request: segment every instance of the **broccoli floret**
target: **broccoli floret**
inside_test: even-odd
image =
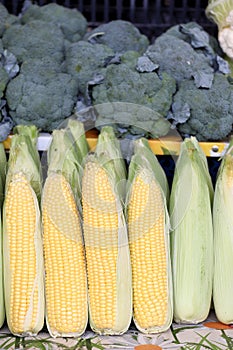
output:
[[[77,98],[78,89],[78,85],[71,75],[59,72],[53,65],[53,59],[50,63],[48,58],[42,59],[33,59],[26,61],[22,64],[20,74],[10,81],[7,86],[6,93],[6,97],[11,116],[16,124],[34,124],[40,129],[44,131],[51,131],[59,126],[59,125],[63,120],[71,115]]]
[[[193,135],[200,141],[222,140],[231,132],[233,121],[233,87],[225,76],[216,72],[211,89],[198,89],[192,80],[187,80],[182,82],[178,91],[174,96],[173,113],[173,118],[179,121],[180,115],[184,106],[189,107],[189,117],[186,122],[177,124],[177,128],[183,137]]]
[[[140,53],[136,51],[126,51],[126,52],[122,54],[120,58],[122,63],[124,63],[130,67],[131,69],[135,69],[135,68],[137,65],[138,60],[140,56]]]
[[[108,46],[118,53],[123,53],[129,50],[137,51],[141,53],[145,52],[149,44],[149,40],[145,35],[141,34],[139,30],[131,23],[127,21],[119,20],[115,20],[108,23],[101,25],[90,32],[86,34],[85,39],[94,43],[104,44]]]
[[[20,63],[26,60],[33,58],[42,58],[47,56],[52,57],[54,61],[58,62],[59,64],[63,61],[64,55],[64,38],[62,32],[59,27],[51,23],[47,23],[38,20],[34,20],[25,25],[17,24],[10,26],[5,32],[2,39],[4,48],[8,49],[11,52],[15,55]]]
[[[155,40],[154,44],[149,46],[148,50],[146,51],[146,55],[155,63],[159,65],[159,72],[166,72],[176,79],[178,84],[182,81],[186,79],[196,79],[196,84],[199,85],[200,76],[204,77],[204,81],[201,82],[202,87],[206,86],[207,87],[211,86],[214,70],[210,63],[209,59],[204,53],[196,52],[192,46],[187,42],[175,36],[165,33],[160,36]]]
[[[8,11],[1,2],[0,5],[0,38],[1,38],[5,30],[12,24],[17,21],[17,17],[8,13]]]
[[[33,20],[40,20],[57,25],[63,33],[65,38],[66,39],[72,42],[76,42],[82,38],[86,32],[87,26],[87,22],[84,16],[76,9],[72,9],[59,5],[55,3],[51,3],[43,6],[31,5],[22,16],[21,21],[24,24],[32,21]]]
[[[72,44],[67,48],[66,55],[65,67],[68,73],[78,80],[79,84],[79,88],[80,92],[84,95],[86,94],[87,86],[88,82],[96,75],[101,73],[101,69],[105,67],[109,59],[114,56],[114,52],[110,48],[105,45],[99,44],[94,45],[90,43],[84,41],[80,41]]]
[[[7,83],[9,79],[8,75],[6,71],[2,66],[1,68],[1,62],[0,64],[0,100],[3,95],[4,90],[5,90]]]
[[[126,64],[122,63],[118,65],[109,65],[106,69],[104,79],[102,83],[93,87],[92,92],[92,97],[93,103],[98,112],[96,126],[112,123],[117,123],[119,126],[119,131],[121,131],[123,125],[124,132],[128,133],[150,135],[157,137],[166,134],[169,130],[169,126],[165,118],[170,108],[172,101],[172,97],[176,89],[176,85],[175,80],[166,73],[164,73],[159,77],[156,72],[146,73],[140,73]],[[126,113],[116,113],[115,108],[112,112],[105,105],[101,106],[103,104],[116,102],[115,107],[118,102],[125,102],[126,109]],[[134,106],[133,111],[127,112],[129,103]],[[145,113],[145,107],[147,107],[147,111]],[[124,106],[124,103],[119,106]],[[151,113],[148,112],[150,109]]]

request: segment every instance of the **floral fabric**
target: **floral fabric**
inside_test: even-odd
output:
[[[204,349],[215,350],[229,350],[233,349],[233,327],[224,325],[218,322],[214,314],[212,312],[207,320],[201,324],[195,325],[188,325],[184,324],[180,325],[173,323],[168,331],[158,334],[154,334],[144,335],[137,331],[133,324],[127,333],[121,336],[98,336],[89,329],[79,338],[51,338],[45,329],[35,338],[31,337],[21,338],[11,335],[7,327],[3,327],[0,332],[0,350],[10,349],[22,349],[63,350],[67,349],[72,350],[98,350],[160,350],[164,350],[168,349],[173,350],[179,349],[186,350],[200,350]]]

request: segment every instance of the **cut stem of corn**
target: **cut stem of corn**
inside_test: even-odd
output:
[[[88,275],[89,308],[90,322],[91,328],[96,332],[100,334],[122,334],[127,330],[131,321],[132,309],[131,268],[126,224],[122,206],[123,190],[124,186],[118,186],[119,181],[125,181],[124,175],[125,171],[117,140],[112,141],[114,135],[111,128],[107,127],[102,129],[100,138],[98,142],[95,155],[90,155],[84,169],[82,188],[83,221],[84,235]],[[119,175],[123,173],[123,178]]]
[[[211,199],[213,195],[213,190],[207,167],[207,162],[205,157],[195,138],[185,139],[181,146],[180,155],[177,162],[172,187],[170,202],[170,217],[172,230],[171,237],[171,250],[174,294],[174,318],[176,322],[187,323],[198,323],[206,319],[209,313],[212,293],[213,265],[213,232],[211,206]]]
[[[171,267],[169,245],[169,222],[165,196],[168,189],[165,175],[155,156],[150,149],[146,140],[142,139],[135,142],[135,151],[129,167],[129,182],[130,184],[127,203],[127,215],[132,272],[133,296],[133,313],[134,321],[138,329],[144,333],[154,333],[164,331],[169,328],[172,321],[173,314],[172,293]]]
[[[233,152],[232,150],[233,140],[230,141],[229,147],[225,154],[220,166],[217,178],[215,192],[213,210],[214,240],[214,269],[213,292],[213,299],[216,315],[219,321],[228,324],[233,323],[233,287],[232,283],[233,277],[232,269],[233,259],[233,215],[232,217],[233,209]]]

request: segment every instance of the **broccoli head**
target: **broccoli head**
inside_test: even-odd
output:
[[[177,36],[164,33],[156,39],[154,43],[148,47],[146,54],[154,63],[159,65],[159,72],[166,72],[176,79],[178,84],[185,79],[190,79],[194,78],[197,86],[210,87],[213,79],[214,70],[211,64],[210,58],[202,52],[196,50],[187,42]]]
[[[61,30],[66,40],[73,42],[75,42],[79,40],[83,37],[86,32],[87,26],[87,22],[84,16],[76,9],[72,9],[59,5],[55,3],[51,3],[43,6],[32,5],[28,7],[28,8],[22,16],[21,21],[24,24],[30,22],[34,20],[39,20],[54,24],[58,26]]]
[[[8,49],[11,52],[17,57],[19,63],[32,58],[36,58],[41,59],[47,56],[51,57],[60,64],[63,60],[64,56],[64,40],[62,32],[59,27],[51,23],[38,20],[34,20],[24,25],[18,24],[12,25],[5,31],[2,39],[4,48]]]
[[[2,3],[0,3],[0,38],[1,38],[5,30],[13,23],[17,21],[17,17],[13,15],[9,14],[8,10],[6,9]]]
[[[57,127],[63,120],[71,115],[77,98],[78,88],[77,82],[68,74],[59,72],[52,59],[50,63],[49,57],[43,59],[33,59],[26,61],[22,64],[20,74],[10,81],[7,86],[6,95],[10,115],[16,124],[33,124],[43,131],[51,131]]]
[[[105,44],[111,48],[117,53],[123,53],[129,50],[137,51],[141,53],[145,52],[149,44],[149,40],[145,35],[141,34],[139,30],[131,23],[127,21],[119,20],[115,20],[108,23],[101,25],[85,35],[85,39],[93,43]]]
[[[174,121],[178,121],[177,128],[183,137],[194,135],[200,141],[222,140],[231,132],[233,121],[233,85],[230,84],[226,76],[216,73],[214,77],[213,83],[210,89],[197,88],[192,80],[187,80],[182,82],[178,91],[174,97],[174,102],[172,107],[173,117]],[[188,119],[183,123],[179,123],[180,117],[186,108],[186,113],[188,107]]]
[[[78,80],[79,84],[79,89],[82,94],[85,95],[87,90],[87,84],[95,75],[100,74],[102,69],[106,66],[108,61],[114,56],[114,51],[105,45],[99,44],[94,45],[88,42],[83,41],[79,41],[68,46],[66,53],[65,68],[69,74],[71,74],[74,78]]]
[[[147,135],[152,135],[156,137],[166,134],[169,130],[168,124],[164,117],[166,116],[170,108],[172,101],[172,97],[176,89],[176,85],[175,80],[166,73],[162,73],[159,77],[156,72],[146,73],[139,73],[136,68],[132,69],[131,66],[124,63],[116,65],[110,65],[106,68],[103,82],[97,85],[92,88],[92,100],[98,114],[96,126],[107,124],[111,121],[119,126],[118,131],[124,133]],[[127,108],[130,103],[131,113],[118,113],[114,110],[110,113],[111,109],[106,108],[106,103],[114,104],[115,107],[121,101],[121,107],[125,104]],[[136,110],[132,109],[135,104]],[[158,127],[155,127],[154,121]],[[147,112],[151,109],[151,113]]]

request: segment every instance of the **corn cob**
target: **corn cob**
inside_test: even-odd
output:
[[[6,181],[6,187],[3,211],[4,282],[6,311],[7,321],[10,331],[14,334],[22,336],[29,335],[35,335],[42,329],[44,322],[44,297],[43,268],[43,255],[41,234],[40,212],[36,190],[39,196],[41,185],[41,179],[39,170],[33,159],[33,154],[35,155],[37,151],[30,137],[30,127],[28,127],[28,136],[21,134],[12,137],[8,171]]]
[[[86,329],[88,317],[87,290],[87,282],[85,260],[85,255],[80,218],[73,190],[76,186],[75,181],[79,181],[79,174],[76,165],[75,154],[72,154],[74,144],[66,130],[57,130],[53,132],[52,143],[49,150],[49,163],[48,174],[43,191],[42,206],[44,249],[45,266],[46,306],[46,321],[49,332],[53,337],[62,336],[72,337],[81,335]],[[78,143],[82,142],[86,142],[86,140],[79,139]]]
[[[231,268],[231,261],[233,264],[233,223],[232,212],[233,206],[232,202],[233,186],[233,153],[232,149],[233,145],[233,139],[232,139],[226,152],[222,160],[218,173],[215,190],[213,210],[214,242],[214,268],[213,291],[213,299],[216,315],[219,321],[228,324],[233,323],[233,298],[232,300],[233,291],[232,282],[233,276]]]
[[[170,199],[170,217],[172,229],[171,238],[171,251],[174,293],[174,318],[176,322],[194,323],[198,323],[204,320],[208,315],[210,307],[212,292],[213,264],[213,232],[211,208],[211,203],[213,196],[213,189],[207,165],[207,161],[204,154],[195,138],[185,139],[181,146],[180,154],[176,166],[172,187]]]
[[[173,318],[172,292],[171,268],[169,246],[169,222],[166,201],[166,196],[168,196],[168,186],[166,177],[157,159],[149,148],[148,141],[144,139],[135,141],[134,154],[130,162],[128,179],[130,184],[128,192],[127,207],[127,217],[129,237],[129,241],[132,269],[133,301],[133,313],[134,321],[138,329],[144,333],[152,333],[164,331],[169,328]]]
[[[0,328],[3,325],[5,317],[5,307],[4,303],[3,286],[3,269],[2,244],[2,206],[4,198],[4,197],[5,175],[7,162],[6,160],[6,156],[4,148],[3,143],[0,143]]]
[[[119,145],[111,128],[109,127],[104,127],[99,136],[95,154],[88,157],[84,170],[82,188],[83,221],[88,277],[89,307],[90,327],[99,334],[121,334],[127,330],[131,321],[132,305],[131,272],[126,222],[123,212],[122,201],[124,197],[125,169]]]

